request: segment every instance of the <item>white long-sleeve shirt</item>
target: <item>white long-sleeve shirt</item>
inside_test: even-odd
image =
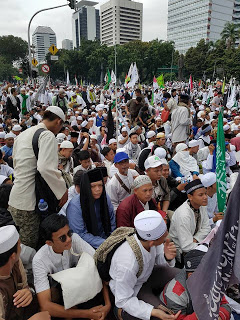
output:
[[[151,247],[150,252],[147,251],[135,235],[135,238],[141,250],[143,258],[143,270],[141,275],[137,279],[137,274],[139,269],[139,265],[135,255],[128,243],[129,242],[124,242],[116,251],[113,256],[109,273],[112,279],[109,284],[111,290],[115,297],[115,303],[117,307],[122,309],[129,314],[137,318],[144,320],[149,320],[151,316],[151,313],[154,307],[150,304],[138,299],[137,296],[143,284],[147,281],[151,274],[155,265],[164,265],[174,267],[175,263],[175,258],[169,263],[167,263],[164,257],[164,248],[163,244],[156,247]]]
[[[169,232],[171,238],[175,244],[177,249],[177,257],[179,261],[181,261],[180,257],[182,252],[186,253],[196,248],[198,244],[193,242],[194,237],[199,243],[205,239],[208,234],[211,230],[209,223],[209,220],[206,207],[202,206],[199,208],[200,212],[200,223],[198,231],[194,235],[196,228],[196,221],[194,213],[189,204],[189,200],[187,200],[175,211],[173,215]]]

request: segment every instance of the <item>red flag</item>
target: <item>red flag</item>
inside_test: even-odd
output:
[[[191,91],[193,88],[193,84],[192,77],[190,74],[189,83],[189,87]]]

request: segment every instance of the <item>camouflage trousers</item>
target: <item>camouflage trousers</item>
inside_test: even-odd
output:
[[[38,214],[34,211],[30,211],[20,210],[9,206],[8,209],[11,214],[14,221],[16,225],[19,229],[20,238],[21,242],[25,245],[33,248],[36,249],[38,244],[40,219]]]

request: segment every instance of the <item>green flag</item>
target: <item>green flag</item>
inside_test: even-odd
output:
[[[159,88],[165,88],[164,79],[163,74],[162,74],[156,79],[158,84]]]
[[[219,212],[224,212],[226,207],[226,195],[227,187],[226,174],[225,153],[225,140],[223,126],[223,112],[222,107],[218,118],[217,138],[216,155],[216,166],[217,188],[217,194],[218,208]]]
[[[111,75],[109,69],[107,72],[107,81],[105,82],[107,82],[105,86],[104,85],[104,90],[108,90],[109,88],[109,86],[111,82]]]

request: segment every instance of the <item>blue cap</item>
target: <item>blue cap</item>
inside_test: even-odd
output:
[[[123,152],[120,152],[116,154],[114,158],[114,163],[118,163],[124,160],[129,160],[129,157],[127,153]]]

